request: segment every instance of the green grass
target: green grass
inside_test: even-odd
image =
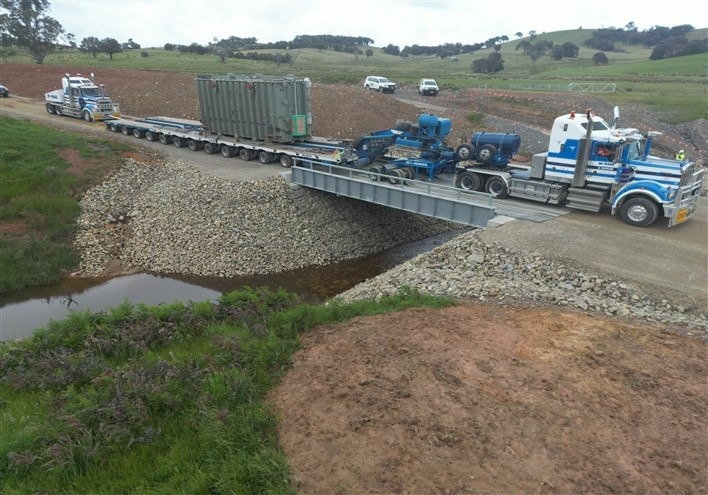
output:
[[[120,159],[120,151],[126,147],[83,136],[66,133],[4,116],[0,121],[0,204],[0,294],[18,291],[24,288],[49,284],[58,280],[69,270],[77,267],[78,255],[73,249],[71,243],[79,213],[78,199],[82,191],[99,181]],[[61,157],[62,150],[78,150],[83,160],[96,159],[96,164],[85,169],[78,176],[69,170],[70,164]]]
[[[277,418],[264,399],[287,371],[302,334],[318,325],[345,321],[356,316],[379,314],[414,307],[445,307],[454,304],[449,299],[426,297],[405,288],[400,295],[376,302],[318,305],[305,304],[288,292],[249,288],[225,295],[215,304],[204,302],[153,307],[126,304],[105,313],[78,312],[35,333],[32,337],[12,343],[0,343],[0,420],[3,426],[3,440],[0,444],[0,493],[11,495],[42,493],[65,494],[291,494],[289,463],[278,447],[276,434]]]
[[[101,67],[151,70],[192,74],[221,74],[225,73],[279,75],[293,74],[327,84],[360,84],[367,75],[384,75],[401,85],[413,85],[422,77],[435,78],[444,92],[464,88],[508,89],[518,85],[549,84],[566,84],[573,81],[608,83],[617,84],[618,92],[595,95],[613,104],[634,102],[652,105],[659,111],[668,112],[673,120],[680,122],[708,118],[706,86],[708,82],[708,54],[704,54],[654,61],[648,60],[653,48],[638,45],[616,44],[617,51],[606,53],[610,64],[596,67],[591,58],[597,50],[584,47],[583,42],[592,36],[592,29],[575,29],[537,34],[535,40],[547,40],[559,44],[569,41],[580,47],[578,58],[554,61],[546,55],[534,63],[517,48],[520,39],[512,39],[501,46],[501,52],[506,69],[493,75],[474,74],[470,69],[474,60],[485,58],[492,52],[487,50],[460,56],[455,60],[427,56],[403,58],[384,54],[379,48],[371,47],[374,56],[355,55],[326,50],[306,49],[289,51],[294,59],[293,65],[232,59],[222,63],[215,56],[182,54],[157,48],[127,51],[115,55],[112,61],[104,53],[95,57],[75,51],[63,51],[48,55],[44,64],[77,65],[95,69],[99,77]],[[14,55],[1,57],[3,62],[31,63],[30,56],[16,49]],[[702,28],[689,32],[688,37],[694,39],[706,39],[708,29]],[[280,53],[280,50],[257,50],[262,53]],[[141,57],[141,51],[148,52],[148,57]]]

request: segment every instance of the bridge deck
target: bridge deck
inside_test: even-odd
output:
[[[372,180],[370,172],[332,165],[309,167],[297,166],[291,168],[291,183],[339,195],[436,218],[477,227],[486,227],[489,220],[497,215],[490,195],[480,193],[472,195],[462,190],[447,186],[411,180],[396,185],[384,180]]]

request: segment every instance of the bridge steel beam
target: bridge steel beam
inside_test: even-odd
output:
[[[290,182],[298,185],[368,202],[475,227],[486,227],[489,220],[496,216],[496,211],[492,204],[491,198],[481,194],[477,203],[463,197],[469,194],[458,189],[444,186],[417,183],[412,186],[402,184],[396,185],[370,179],[368,173],[334,166],[329,167],[325,170],[295,166],[290,169],[291,176]]]

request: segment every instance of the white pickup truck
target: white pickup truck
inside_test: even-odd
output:
[[[434,79],[428,79],[424,78],[419,80],[418,90],[419,94],[424,95],[429,95],[436,96],[439,92],[439,87]]]

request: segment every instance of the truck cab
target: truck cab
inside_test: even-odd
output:
[[[649,226],[660,216],[669,217],[669,227],[687,220],[694,213],[702,184],[703,172],[688,160],[679,161],[672,158],[662,158],[651,154],[653,139],[661,133],[651,132],[644,136],[637,129],[616,127],[620,111],[616,107],[612,125],[589,111],[585,114],[570,113],[556,118],[551,131],[548,152],[535,160],[535,170],[532,165],[531,177],[568,185],[568,206],[598,212],[603,204],[610,204],[613,214],[618,213],[627,224],[638,226]]]
[[[104,120],[121,116],[118,104],[113,102],[105,93],[103,85],[99,86],[95,84],[92,78],[85,77],[80,74],[73,76],[67,74],[62,79],[62,89],[49,92],[45,94],[46,107],[48,112],[60,115],[67,115],[84,119],[89,122],[95,120]]]

